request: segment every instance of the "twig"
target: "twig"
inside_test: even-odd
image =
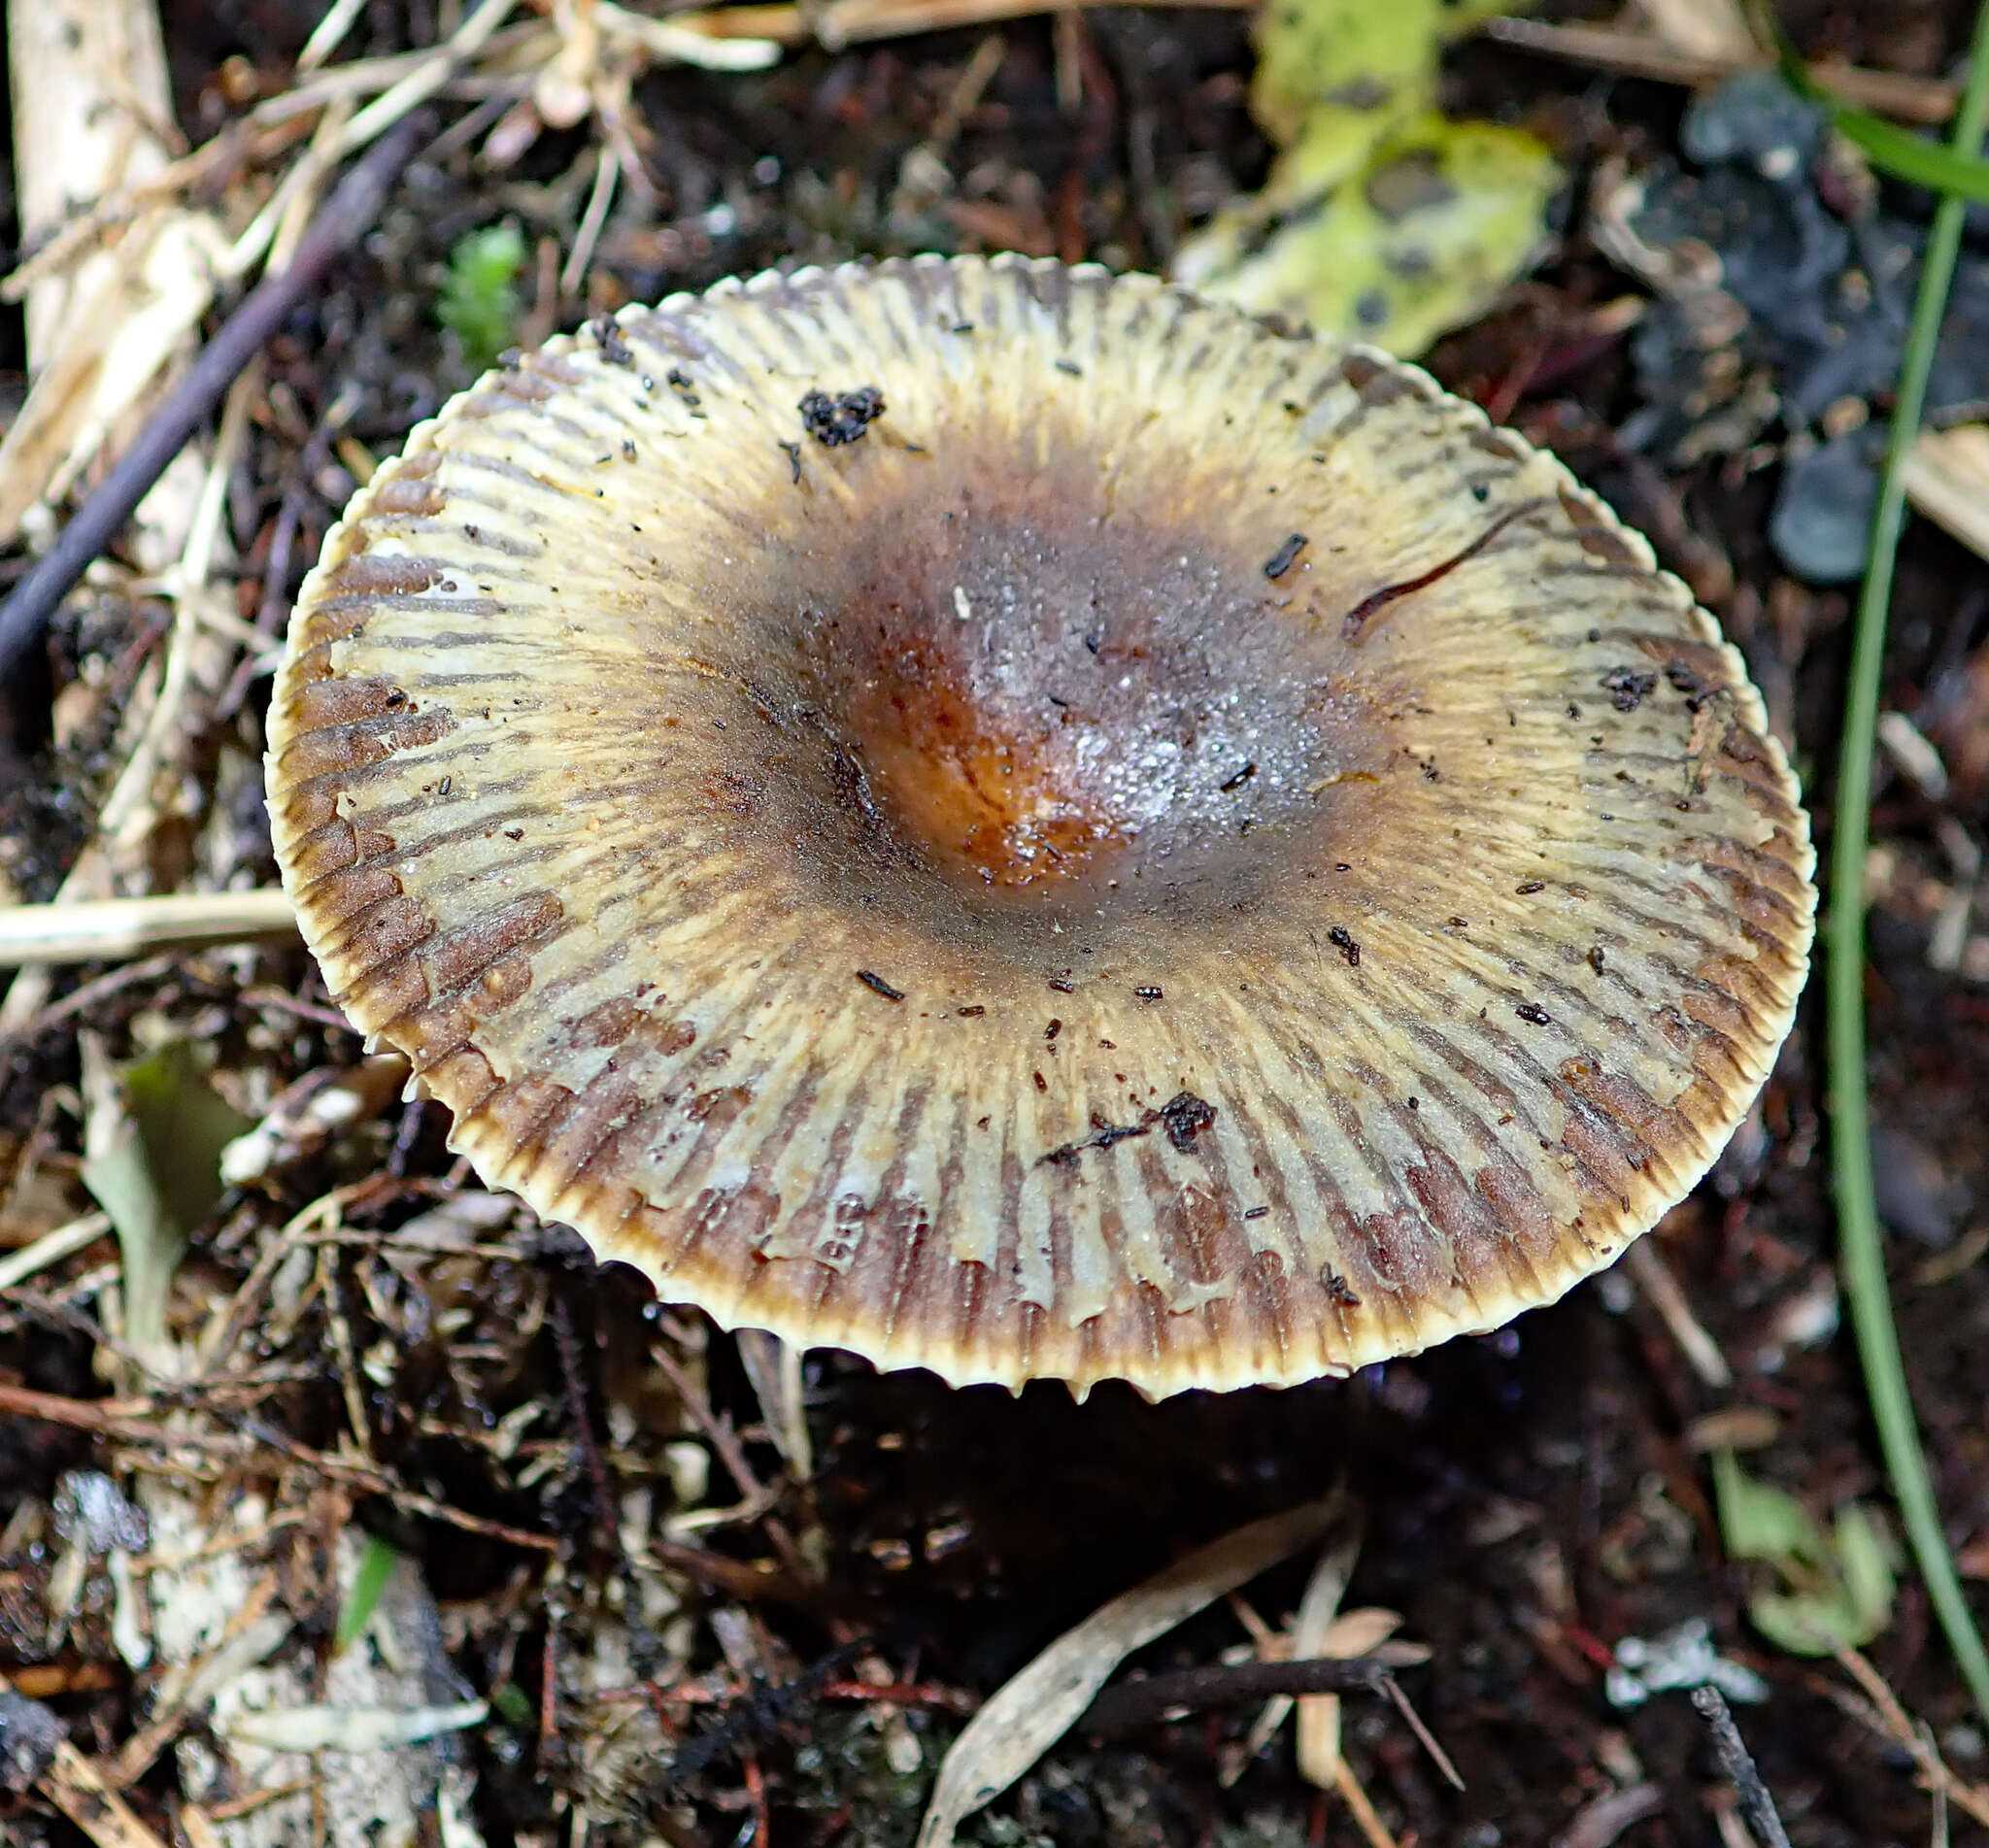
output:
[[[473,1514],[403,1487],[385,1471],[336,1458],[304,1445],[258,1419],[244,1418],[239,1423],[242,1433],[254,1442],[279,1453],[305,1467],[392,1501],[397,1507],[471,1532],[526,1550],[553,1554],[561,1550],[557,1538]]]
[[[559,291],[565,297],[576,297],[584,282],[621,177],[623,163],[612,142],[604,140],[598,151],[594,180],[566,264],[559,277]]]
[[[846,1608],[840,1595],[787,1570],[756,1564],[681,1541],[657,1540],[650,1543],[645,1555],[655,1565],[689,1576],[745,1604],[768,1602],[805,1610],[827,1613]]]
[[[431,51],[414,71],[381,94],[350,120],[341,136],[342,151],[354,151],[383,133],[388,123],[401,123],[388,138],[396,141],[405,134],[406,121],[424,123],[416,136],[408,137],[410,152],[414,142],[434,131],[433,118],[407,114],[433,95],[468,58],[483,47],[515,9],[519,0],[483,0],[449,39]],[[395,173],[408,157],[404,152],[392,168]]]
[[[824,1698],[930,1708],[968,1718],[982,1703],[978,1697],[967,1691],[936,1683],[906,1683],[877,1684],[861,1681],[832,1681],[819,1690]]]
[[[831,50],[853,44],[1058,12],[1068,0],[835,0],[822,7],[773,2],[726,5],[673,17],[671,24],[715,39],[757,38],[791,46],[817,43]],[[1185,9],[1249,10],[1258,0],[1092,0],[1092,4],[1157,6]]]
[[[300,74],[315,70],[330,57],[355,23],[364,6],[364,0],[333,0],[311,33],[296,61],[295,70]]]
[[[319,284],[336,259],[371,225],[394,180],[434,124],[428,114],[417,114],[404,120],[349,172],[305,233],[289,267],[259,282],[219,330],[118,462],[67,524],[54,545],[0,605],[0,680],[8,676],[36,640],[65,594],[116,535],[159,476],[214,410],[238,374]]]
[[[1905,460],[1918,431],[1966,214],[1965,201],[1948,194],[1935,212],[1904,359],[1857,614],[1840,742],[1826,935],[1828,950],[1828,1058],[1835,1195],[1839,1222],[1840,1266],[1875,1427],[1900,1509],[1936,1614],[1979,1711],[1989,1718],[1989,1659],[1956,1573],[1916,1426],[1886,1281],[1871,1156],[1865,1010],[1865,862],[1869,844],[1872,765],[1887,614],[1905,508]],[[1978,7],[1967,81],[1949,146],[1966,156],[1978,150],[1989,116],[1989,3]]]
[[[1347,1806],[1369,1848],[1399,1848],[1397,1839],[1387,1828],[1344,1757],[1337,1757],[1334,1762],[1334,1787]]]
[[[592,1429],[581,1352],[570,1310],[564,1296],[555,1295],[552,1307],[556,1347],[559,1358],[568,1411],[584,1460],[593,1496],[593,1514],[607,1543],[619,1557],[622,1553],[619,1521],[612,1483]]]
[[[558,1539],[470,1513],[403,1487],[384,1470],[315,1451],[255,1417],[210,1405],[210,1414],[228,1428],[224,1434],[167,1429],[153,1420],[162,1405],[185,1401],[190,1394],[167,1394],[128,1399],[81,1400],[0,1383],[0,1413],[90,1431],[109,1439],[164,1449],[240,1449],[245,1443],[271,1450],[319,1474],[388,1499],[404,1510],[527,1550],[556,1554],[559,1549]],[[263,1380],[247,1387],[255,1399],[268,1398],[284,1382]],[[204,1400],[229,1393],[233,1384],[218,1382],[200,1395]]]
[[[1558,24],[1528,18],[1499,16],[1482,27],[1488,39],[1522,50],[1657,82],[1695,86],[1710,84],[1741,68],[1767,68],[1767,59],[1734,60],[1680,51],[1654,35],[1595,24]],[[1957,88],[1950,83],[1826,62],[1808,66],[1811,80],[1839,98],[1910,122],[1939,124],[1953,118]]]
[[[1116,1684],[1100,1693],[1071,1729],[1093,1737],[1131,1730],[1161,1719],[1175,1709],[1195,1710],[1252,1701],[1265,1697],[1379,1692],[1393,1679],[1388,1664],[1369,1658],[1325,1658],[1295,1662],[1247,1662],[1231,1665],[1215,1664],[1147,1676]]]
[[[1839,1665],[1856,1681],[1870,1703],[1870,1710],[1852,1695],[1826,1682],[1820,1685],[1858,1718],[1913,1757],[1928,1790],[1952,1801],[1979,1825],[1989,1829],[1989,1788],[1965,1782],[1949,1769],[1920,1726],[1915,1726],[1890,1687],[1859,1651],[1826,1637]]]
[[[1707,1726],[1722,1770],[1736,1791],[1742,1815],[1762,1848],[1790,1848],[1789,1840],[1770,1795],[1737,1729],[1725,1697],[1717,1687],[1703,1685],[1692,1690],[1691,1701]]]
[[[1625,1256],[1625,1267],[1661,1319],[1693,1370],[1704,1385],[1718,1391],[1733,1385],[1733,1373],[1716,1342],[1695,1316],[1684,1294],[1652,1238],[1644,1238],[1632,1245]]]
[[[755,1519],[762,1519],[768,1536],[789,1570],[805,1579],[810,1574],[787,1527],[768,1513],[779,1497],[780,1488],[763,1485],[747,1461],[742,1444],[728,1420],[719,1415],[663,1342],[652,1342],[651,1355],[677,1394],[688,1416],[698,1428],[728,1473],[732,1476]]]
[[[99,1212],[85,1215],[52,1230],[0,1259],[0,1292],[5,1292],[40,1270],[62,1260],[95,1242],[110,1230],[109,1215]]]
[[[1455,1790],[1462,1792],[1467,1788],[1465,1780],[1455,1764],[1426,1724],[1399,1684],[1392,1677],[1383,1684],[1384,1690],[1438,1771]]]

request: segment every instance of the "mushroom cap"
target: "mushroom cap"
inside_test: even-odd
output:
[[[600,321],[491,374],[422,426],[354,500],[299,597],[270,716],[269,799],[283,878],[333,992],[364,1032],[406,1053],[480,1173],[720,1320],[971,1381],[1128,1379],[1147,1393],[1303,1381],[1499,1326],[1608,1262],[1695,1185],[1749,1107],[1791,1024],[1813,932],[1812,851],[1795,782],[1741,660],[1682,585],[1559,465],[1408,366],[1129,276],[997,256],[761,275]]]

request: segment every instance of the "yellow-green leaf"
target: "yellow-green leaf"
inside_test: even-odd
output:
[[[1271,0],[1259,17],[1256,37],[1259,61],[1251,92],[1252,113],[1268,135],[1281,144],[1291,143],[1322,106],[1369,119],[1376,137],[1394,123],[1434,106],[1439,55],[1444,42],[1473,28],[1482,18],[1515,9],[1499,0]]]
[[[189,1236],[206,1220],[221,1197],[220,1148],[253,1125],[222,1099],[208,1082],[204,1057],[191,1041],[174,1039],[155,1053],[119,1070],[94,1114],[82,1178],[113,1223],[121,1250],[127,1337],[140,1347],[155,1346],[166,1335],[165,1302],[172,1276]]]
[[[1258,64],[1251,90],[1251,111],[1266,133],[1281,144],[1293,142],[1321,108],[1369,124],[1369,137],[1433,103],[1440,42],[1437,23],[1446,10],[1440,0],[1392,0],[1384,6],[1369,0],[1272,0],[1260,16],[1257,33]]]
[[[1748,1617],[1765,1637],[1791,1653],[1813,1657],[1830,1654],[1834,1645],[1860,1647],[1881,1633],[1890,1620],[1895,1588],[1893,1545],[1872,1516],[1855,1501],[1839,1508],[1828,1536],[1801,1501],[1784,1491],[1747,1476],[1730,1451],[1713,1456],[1715,1495],[1724,1544],[1730,1557],[1768,1562],[1781,1587],[1758,1591],[1748,1601]]]
[[[1342,112],[1324,112],[1274,167],[1264,192],[1227,208],[1176,254],[1175,280],[1256,312],[1284,314],[1324,331],[1414,356],[1444,331],[1477,318],[1531,262],[1543,239],[1542,216],[1562,178],[1546,148],[1525,131],[1488,123],[1453,122],[1432,112],[1417,118],[1357,160]]]

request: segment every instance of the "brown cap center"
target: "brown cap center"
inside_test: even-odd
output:
[[[1116,508],[1102,462],[1081,453],[1022,483],[917,454],[887,457],[855,521],[860,532],[838,557],[813,553],[794,601],[796,692],[826,732],[838,797],[932,871],[970,889],[1052,888],[1069,881],[1208,874],[1241,853],[1253,831],[1319,818],[1318,789],[1357,745],[1334,699],[1327,626],[1308,610],[1309,574],[1280,557],[1267,521],[1249,554],[1193,520],[1163,532]]]

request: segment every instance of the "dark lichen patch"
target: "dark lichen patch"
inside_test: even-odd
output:
[[[614,366],[631,369],[634,364],[634,354],[623,335],[619,324],[611,315],[603,315],[589,323],[589,329],[594,339],[603,361]]]
[[[1288,536],[1263,567],[1264,577],[1274,582],[1284,577],[1298,560],[1308,542],[1306,534],[1294,532]]]
[[[806,432],[826,448],[834,448],[856,443],[865,434],[870,424],[882,415],[887,405],[880,387],[865,386],[834,396],[813,388],[801,398],[798,408]]]
[[[1635,711],[1643,700],[1655,689],[1658,678],[1655,671],[1642,671],[1627,666],[1618,666],[1610,669],[1601,677],[1600,686],[1610,694],[1616,710],[1627,714]]]
[[[1216,1107],[1184,1089],[1160,1108],[1157,1114],[1173,1147],[1180,1153],[1191,1152],[1197,1134],[1215,1120]]]
[[[1688,709],[1696,715],[1718,689],[1682,657],[1675,657],[1666,663],[1666,678],[1674,689],[1685,694]]]
[[[1041,1158],[1042,1163],[1073,1167],[1083,1153],[1094,1150],[1108,1150],[1121,1141],[1147,1135],[1161,1114],[1154,1110],[1136,1123],[1124,1126],[1096,1121],[1093,1135],[1055,1147]]]
[[[1328,1266],[1321,1274],[1321,1285],[1332,1301],[1339,1306],[1352,1309],[1360,1307],[1362,1299],[1352,1289],[1345,1278]]]
[[[1147,1135],[1157,1125],[1163,1127],[1171,1146],[1179,1153],[1193,1153],[1196,1136],[1216,1119],[1216,1107],[1184,1089],[1159,1108],[1149,1108],[1132,1124],[1114,1125],[1094,1116],[1092,1135],[1056,1147],[1040,1159],[1045,1163],[1072,1167],[1085,1151],[1107,1150],[1123,1141]]]

